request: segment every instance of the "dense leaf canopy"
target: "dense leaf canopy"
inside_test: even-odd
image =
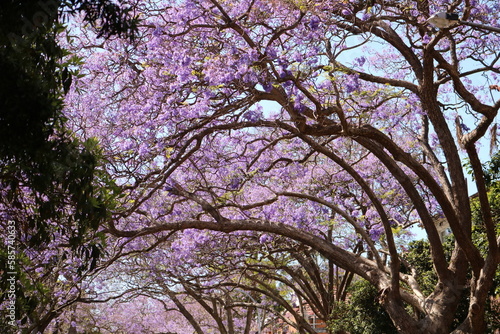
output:
[[[280,235],[312,248],[335,265],[365,278],[380,291],[379,300],[401,333],[441,333],[449,330],[470,267],[472,271],[469,314],[458,330],[478,333],[483,330],[483,306],[499,259],[498,246],[478,150],[482,138],[493,125],[500,103],[489,86],[497,82],[498,35],[471,26],[454,26],[440,31],[426,21],[432,14],[443,10],[460,12],[461,18],[495,26],[498,21],[498,3],[486,1],[459,1],[445,5],[441,2],[249,1],[212,1],[157,2],[143,6],[140,36],[133,44],[115,40],[102,43],[90,34],[78,34],[73,48],[87,60],[81,72],[86,74],[70,94],[66,115],[83,138],[97,137],[109,162],[107,168],[124,190],[120,208],[104,231],[116,238],[116,242],[143,249],[173,249],[185,259],[202,244],[220,241],[216,233],[194,232],[190,229],[261,234],[263,244]],[[422,225],[430,243],[430,253],[438,280],[429,296],[423,293],[413,275],[401,273],[400,257],[409,225]],[[488,245],[486,254],[479,251],[470,238],[472,216],[463,157],[469,159],[481,207]],[[436,224],[445,220],[456,238],[456,248],[450,258],[446,257]],[[408,314],[406,303],[419,312]]]
[[[497,90],[500,54],[499,33],[458,23],[440,30],[426,20],[437,11],[459,12],[460,20],[500,26],[500,4],[496,1],[418,1],[186,0],[138,2],[139,27],[135,40],[103,39],[75,20],[66,46],[85,61],[66,99],[65,116],[79,139],[97,142],[113,192],[114,205],[110,217],[98,230],[107,237],[107,260],[98,264],[98,275],[82,285],[79,300],[85,303],[112,301],[115,286],[124,286],[125,294],[145,294],[182,314],[198,334],[214,326],[222,333],[248,332],[259,327],[256,315],[285,309],[294,320],[282,317],[302,333],[314,332],[300,310],[308,305],[319,318],[328,322],[335,301],[346,297],[342,291],[355,274],[368,282],[378,293],[377,299],[400,333],[483,333],[485,309],[500,258],[497,218],[491,208],[482,162],[488,159],[480,149],[489,133],[496,139],[496,118],[500,104]],[[411,226],[421,226],[425,232],[435,277],[432,285],[420,286],[416,269],[402,265]],[[480,248],[471,236],[473,216],[469,188],[475,188],[485,238]],[[440,234],[441,224],[449,227],[456,241],[450,255],[445,251]],[[470,287],[466,314],[460,324],[453,324],[465,286]],[[197,323],[193,303],[203,310],[207,323]],[[136,279],[119,281],[120,273]]]

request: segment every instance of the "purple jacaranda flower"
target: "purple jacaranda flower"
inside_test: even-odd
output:
[[[229,183],[229,189],[234,190],[238,189],[240,186],[243,180],[243,177],[240,175],[234,175],[231,179]]]
[[[272,237],[270,235],[266,234],[262,234],[259,239],[259,241],[261,244],[270,242],[272,239]]]
[[[313,16],[308,24],[308,25],[310,29],[315,30],[319,28],[320,22],[320,20],[317,16]]]
[[[252,110],[248,110],[243,116],[244,119],[250,122],[255,122],[259,121],[262,117],[262,113],[260,110],[254,109],[250,109]]]
[[[351,93],[359,89],[360,88],[360,84],[357,75],[349,75],[347,79],[345,84],[345,88],[347,93]]]
[[[351,10],[347,9],[343,9],[341,13],[343,13],[341,14],[348,16],[346,15],[350,15],[352,14]]]
[[[381,237],[380,236],[384,234],[384,230],[381,228],[372,228],[371,230],[370,228],[369,234],[372,240],[376,241],[377,240]]]

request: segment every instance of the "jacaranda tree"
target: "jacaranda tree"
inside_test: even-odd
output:
[[[485,305],[500,258],[499,241],[487,194],[479,149],[487,137],[496,138],[495,120],[500,104],[498,89],[500,33],[455,22],[440,30],[427,21],[435,12],[457,12],[460,19],[490,26],[500,25],[498,1],[475,0],[455,1],[225,0],[185,0],[143,2],[139,34],[133,42],[114,39],[104,41],[77,28],[73,49],[87,61],[80,71],[87,76],[78,81],[67,99],[66,114],[75,132],[85,139],[95,137],[99,142],[110,174],[121,188],[120,202],[109,223],[101,227],[122,252],[150,251],[160,246],[178,256],[192,252],[194,243],[222,240],[219,233],[254,234],[264,246],[276,235],[295,241],[321,254],[331,263],[368,281],[378,292],[378,300],[400,333],[483,333]],[[423,227],[430,245],[430,253],[437,280],[430,293],[424,293],[417,282],[418,271],[401,266],[408,227],[417,224]],[[470,197],[476,187],[486,238],[481,251],[473,244]],[[456,241],[450,258],[445,255],[436,222],[448,224]],[[453,327],[456,312],[465,288],[470,290],[465,320]]]

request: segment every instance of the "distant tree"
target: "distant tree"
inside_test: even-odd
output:
[[[361,279],[355,282],[349,289],[349,297],[347,301],[339,302],[335,304],[332,314],[331,319],[328,324],[330,330],[334,333],[367,334],[394,334],[398,333],[389,316],[380,305],[377,300],[378,291],[366,281]]]

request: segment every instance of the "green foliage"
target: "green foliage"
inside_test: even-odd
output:
[[[7,5],[3,4],[0,19],[0,70],[3,74],[0,78],[0,140],[2,144],[0,148],[0,159],[3,164],[10,163],[27,164],[33,157],[37,153],[43,154],[48,148],[44,144],[54,132],[53,128],[60,123],[62,102],[59,83],[61,79],[58,63],[63,54],[62,50],[58,45],[55,38],[61,27],[56,22],[56,17],[45,14],[46,19],[36,26],[26,18],[36,17],[37,13],[42,11],[41,7],[18,4]]]
[[[416,277],[424,295],[428,296],[432,292],[437,281],[437,276],[433,268],[430,256],[430,247],[428,241],[422,240],[411,242],[408,251],[405,255],[405,260],[416,270],[418,275]],[[498,309],[490,299],[486,306],[486,320],[488,328],[488,333],[493,333],[496,328],[500,328],[500,323],[498,315]],[[460,324],[466,317],[469,303],[469,293],[466,289],[462,296],[462,300],[456,312],[453,324],[454,328]],[[484,231],[475,219],[475,224],[473,227],[472,235],[474,243],[481,249],[485,250],[487,240]],[[497,272],[490,295],[497,296],[500,288],[500,269]],[[449,257],[451,253],[454,241],[451,237],[444,242],[445,251]],[[475,210],[473,210],[475,218],[480,214]],[[478,204],[473,201],[473,208]]]
[[[82,142],[65,128],[66,120],[62,112],[64,96],[70,88],[72,77],[80,75],[72,69],[82,61],[78,57],[69,55],[58,43],[58,37],[65,29],[59,20],[62,9],[70,13],[85,11],[87,21],[95,24],[98,19],[102,24],[99,33],[106,38],[114,34],[131,36],[136,20],[128,20],[129,9],[123,9],[107,0],[91,1],[65,1],[53,0],[45,1],[5,0],[0,6],[0,124],[0,222],[14,221],[16,225],[16,265],[9,265],[9,251],[0,248],[1,303],[8,299],[8,272],[16,272],[16,319],[22,322],[36,321],[37,308],[42,308],[54,298],[49,286],[23,270],[35,266],[50,266],[51,263],[35,264],[23,254],[51,251],[63,261],[73,253],[83,260],[78,273],[93,269],[104,251],[105,238],[96,231],[109,216],[119,190],[115,183],[110,179],[102,166],[103,159],[97,142],[93,139]],[[13,326],[4,326],[5,318],[3,313],[0,332],[8,332]]]
[[[485,180],[488,187],[488,197],[491,209],[492,218],[496,228],[496,235],[500,235],[500,152],[492,156],[491,160],[485,164],[484,169]],[[473,242],[480,250],[483,256],[486,256],[488,248],[488,242],[483,223],[479,199],[474,197],[471,201],[473,226],[472,233]],[[500,296],[500,268],[497,268],[493,286],[491,293],[496,296]],[[500,326],[500,322],[498,322],[499,328]]]
[[[103,37],[108,38],[115,35],[122,37],[127,37],[133,39],[137,30],[138,18],[134,14],[134,8],[121,6],[114,1],[108,0],[65,0],[61,2],[69,8],[69,13],[84,12],[85,14],[84,19],[92,25],[98,32],[98,37]]]
[[[364,280],[359,280],[350,287],[350,296],[348,301],[336,303],[332,312],[331,319],[328,324],[330,330],[335,333],[348,332],[352,334],[385,334],[398,333],[389,317],[377,301],[377,290],[371,284]]]
[[[430,251],[430,247],[428,241],[422,240],[412,241],[408,246],[408,251],[405,255],[406,261],[412,265],[413,269],[417,271],[417,276],[416,278],[424,295],[427,296],[434,290],[435,285],[437,281],[437,275],[433,269],[433,265],[431,259]]]
[[[485,180],[488,187],[491,187],[496,180],[497,182],[500,178],[500,153],[495,153],[497,154],[493,155],[490,161],[486,163],[484,167],[483,167],[485,175]]]

